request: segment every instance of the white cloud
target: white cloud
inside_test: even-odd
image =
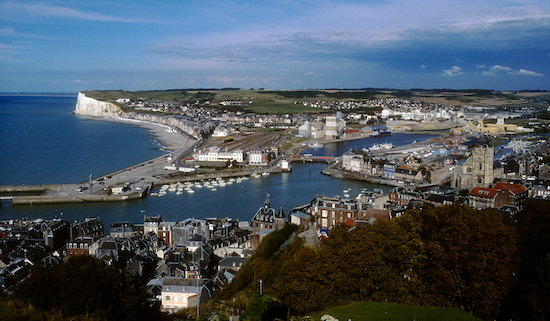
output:
[[[423,63],[419,68],[421,69],[425,69],[426,67],[425,63],[424,65]]]
[[[464,74],[464,73],[461,68],[457,66],[453,66],[451,69],[443,70],[442,76],[452,77],[457,75]]]
[[[491,77],[498,76],[500,71],[506,72],[510,75],[534,76],[543,76],[543,74],[532,71],[524,70],[526,69],[514,70],[510,67],[499,65],[493,65],[495,66],[491,67],[489,71],[483,71],[481,75]]]
[[[496,65],[490,68],[490,70],[494,72],[503,71],[511,72],[509,71],[513,70],[509,67],[498,65]]]
[[[21,17],[26,20],[32,19],[32,17],[41,17],[61,19],[74,19],[91,21],[114,22],[137,22],[135,20],[92,12],[85,12],[70,8],[42,3],[22,3],[15,1],[7,1],[9,2],[0,3],[0,17],[7,19],[18,19]]]
[[[538,76],[536,77],[545,76],[541,73],[538,73],[533,71],[529,71],[524,69],[521,69],[517,71],[513,71],[507,72],[511,75],[515,75],[530,76]]]
[[[485,69],[486,67],[486,65],[485,65],[479,64],[481,65],[477,65],[476,68],[479,69]]]

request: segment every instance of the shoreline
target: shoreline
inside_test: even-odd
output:
[[[105,121],[128,124],[145,129],[152,138],[155,141],[161,145],[160,149],[169,152],[173,152],[179,150],[186,149],[192,146],[197,140],[181,132],[176,129],[166,125],[145,121],[119,117],[115,118],[111,117],[95,116],[81,115],[79,116],[87,117],[93,120]]]

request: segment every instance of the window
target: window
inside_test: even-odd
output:
[[[170,301],[170,297],[171,296],[167,295],[165,296],[165,300],[169,302]]]

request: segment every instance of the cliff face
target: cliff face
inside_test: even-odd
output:
[[[93,116],[114,117],[118,117],[122,115],[122,111],[120,107],[112,103],[99,101],[89,97],[86,97],[83,93],[79,92],[78,94],[75,112],[75,114]]]

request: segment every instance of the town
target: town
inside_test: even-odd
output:
[[[61,219],[41,220],[14,219],[0,224],[1,243],[0,286],[6,296],[29,276],[34,266],[60,264],[73,256],[90,255],[109,264],[117,264],[137,275],[148,273],[147,289],[151,305],[164,312],[171,313],[209,303],[217,290],[229,284],[266,235],[290,224],[300,226],[298,235],[314,248],[330,236],[332,228],[342,225],[352,228],[359,225],[371,225],[380,220],[388,221],[403,216],[408,209],[458,204],[477,209],[495,208],[511,217],[520,210],[528,199],[547,199],[550,194],[550,149],[547,142],[548,122],[542,119],[532,119],[529,115],[536,111],[546,112],[550,107],[536,108],[528,105],[514,110],[500,110],[496,107],[448,106],[397,98],[351,102],[303,101],[305,107],[322,109],[324,113],[313,113],[260,115],[248,112],[224,110],[228,106],[248,106],[252,101],[220,101],[215,109],[210,101],[191,104],[121,97],[115,103],[125,105],[125,111],[117,112],[116,117],[162,124],[196,139],[198,143],[183,157],[170,153],[161,170],[145,180],[130,183],[108,184],[97,192],[119,195],[129,194],[151,181],[181,193],[185,181],[187,192],[199,184],[206,187],[207,175],[211,182],[227,183],[219,177],[231,178],[262,173],[292,170],[292,162],[322,161],[328,163],[323,175],[393,186],[389,195],[379,189],[363,190],[356,196],[345,190],[339,195],[317,195],[312,191],[311,202],[288,209],[272,209],[270,196],[266,195],[263,205],[245,221],[217,217],[202,219],[186,218],[173,222],[163,220],[162,216],[144,216],[143,222],[114,222],[105,227],[98,216],[74,223]],[[338,157],[320,157],[303,151],[317,149],[334,142],[410,132],[434,133],[439,137],[400,146],[385,143],[348,151]],[[226,315],[239,317],[241,309],[225,304]],[[371,108],[369,112],[354,112],[363,108]],[[252,131],[261,128],[273,129],[265,132]]]

